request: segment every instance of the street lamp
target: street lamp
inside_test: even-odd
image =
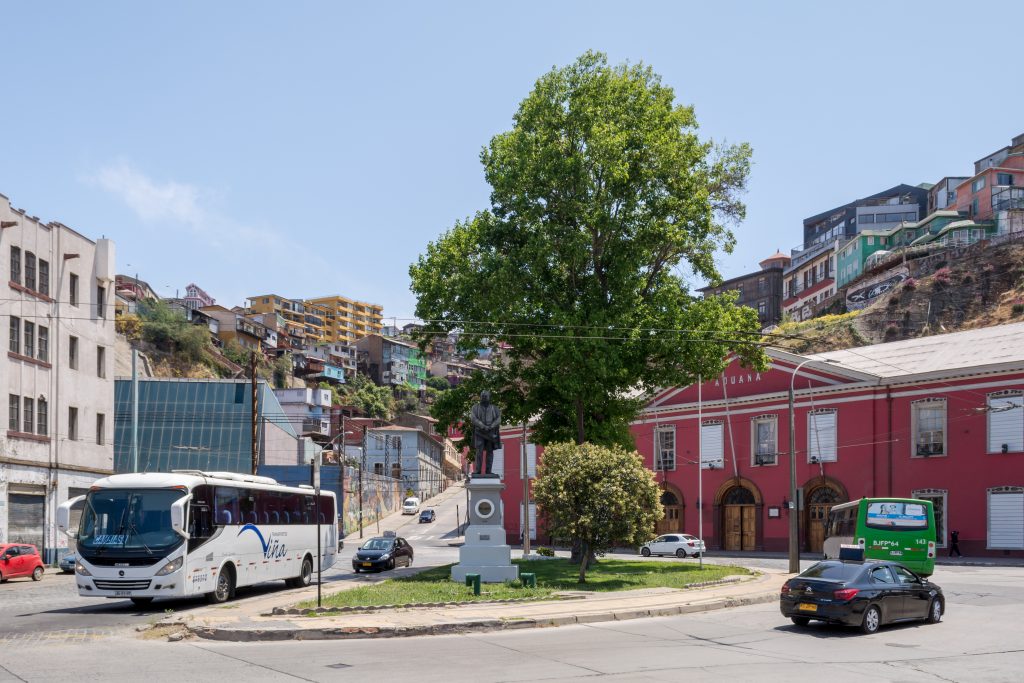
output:
[[[793,371],[788,396],[789,418],[789,434],[790,500],[789,537],[789,573],[799,573],[799,504],[797,497],[795,450],[795,417],[794,402],[795,378],[803,366],[817,360],[827,363],[834,362],[826,359],[813,359],[809,358],[799,363]]]

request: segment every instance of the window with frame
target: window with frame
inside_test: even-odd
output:
[[[105,415],[102,413],[97,413],[96,418],[96,445],[105,445]]]
[[[101,378],[106,378],[105,359],[105,348],[102,346],[97,346],[97,376]]]
[[[78,338],[74,336],[69,336],[68,355],[69,368],[73,370],[78,370]]]
[[[9,323],[9,328],[10,332],[9,339],[9,351],[13,353],[20,353],[21,319],[11,315]]]
[[[23,418],[22,423],[23,427],[22,431],[26,433],[33,433],[34,429],[34,400],[28,396],[23,398],[22,416]]]
[[[31,252],[25,252],[25,260],[24,264],[25,272],[25,279],[24,284],[27,289],[35,291],[37,289],[36,270],[36,256]]]
[[[666,427],[658,427],[655,432],[656,445],[655,443],[656,453],[655,470],[658,471],[676,470],[676,457],[675,428],[671,426]]]
[[[49,263],[42,259],[38,259],[38,292],[48,296],[50,292],[49,281],[50,276],[49,269]]]
[[[988,453],[1024,452],[1024,392],[1014,390],[989,394],[987,398],[988,432]]]
[[[702,423],[701,430],[700,459],[701,467],[709,469],[720,468],[724,467],[724,425],[720,420]]]
[[[972,182],[972,192],[977,192],[985,187],[986,181],[985,176],[981,176]]]
[[[69,273],[69,305],[77,307],[78,305],[78,276],[74,273]]]
[[[78,440],[78,411],[77,407],[69,407],[68,414],[68,439],[72,441]]]
[[[34,357],[35,353],[35,324],[28,321],[23,321],[24,333],[24,355],[30,358]]]
[[[10,267],[10,280],[18,284],[21,284],[21,248],[12,245],[10,253],[11,254]]]
[[[997,173],[997,179],[996,184],[999,186],[1012,186],[1014,183],[1014,179],[1013,174],[1009,173]],[[997,188],[993,187],[993,192],[995,192]]]
[[[96,312],[98,318],[106,318],[106,288],[101,285],[97,285],[96,290]]]
[[[9,394],[9,430],[16,431],[20,431],[20,396],[15,394]]]
[[[913,457],[946,456],[946,431],[945,427],[946,419],[946,401],[942,399],[927,399],[914,402],[912,406],[912,428],[914,436],[913,451]]]
[[[38,342],[37,347],[37,359],[44,362],[48,362],[48,340],[49,342],[48,328],[39,324],[37,327]]]
[[[752,465],[756,466],[771,465],[777,464],[777,415],[762,415],[752,418],[751,423],[752,445]]]
[[[835,462],[837,458],[837,413],[835,409],[825,409],[808,412],[807,440],[808,445],[807,449],[809,462]]]
[[[48,434],[48,401],[44,398],[38,398],[36,409],[37,414],[36,427],[36,433],[44,436]]]

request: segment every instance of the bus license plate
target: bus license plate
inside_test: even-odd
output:
[[[370,562],[363,562],[362,565],[364,567],[372,567],[372,563]]]
[[[804,611],[816,612],[817,608],[817,604],[805,603],[799,603],[798,608],[799,610]]]
[[[131,597],[132,593],[131,591],[115,591],[115,597]]]
[[[892,550],[894,551],[890,551],[890,555],[893,556],[901,556],[903,555],[902,551],[896,550]]]

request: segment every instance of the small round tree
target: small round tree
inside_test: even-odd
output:
[[[573,539],[580,543],[581,556],[579,582],[584,584],[590,556],[605,553],[617,543],[640,544],[647,540],[656,523],[663,515],[659,502],[659,492],[653,473],[645,467],[641,455],[617,446],[610,448],[592,444],[556,443],[546,447],[534,486],[536,505],[542,510],[547,528],[556,537]]]

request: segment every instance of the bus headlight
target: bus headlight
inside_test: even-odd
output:
[[[76,563],[75,570],[77,574],[83,576],[91,576],[91,574],[80,561]]]
[[[168,563],[157,572],[154,576],[166,576],[176,571],[182,567],[183,561],[183,557],[178,557]]]

